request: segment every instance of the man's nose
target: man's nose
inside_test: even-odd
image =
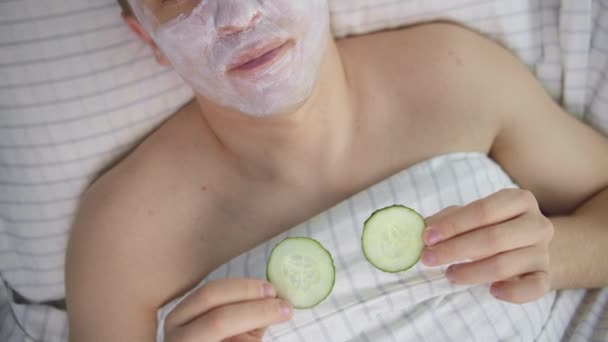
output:
[[[257,0],[217,0],[218,6],[216,16],[216,27],[220,37],[228,37],[248,30],[254,27],[262,14],[260,5]]]

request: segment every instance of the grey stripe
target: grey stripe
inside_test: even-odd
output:
[[[18,324],[13,318],[13,324],[11,326],[9,322],[10,327],[11,330],[6,334],[6,341],[15,341],[15,339],[13,337],[16,332]],[[14,317],[7,316],[7,321],[10,322],[12,320],[8,320],[8,318],[12,318]],[[11,309],[11,313],[12,315],[12,311]]]
[[[568,323],[567,327],[562,336],[564,337],[571,338],[577,330],[581,328],[587,321],[582,319],[583,317],[588,318],[588,304],[586,299],[579,303],[579,305],[575,304],[572,296],[565,296],[571,307],[576,309],[578,306],[578,310],[571,310],[571,312],[575,312],[576,314],[572,320]],[[592,324],[590,328],[594,328]]]
[[[223,278],[229,278],[229,271],[228,267],[224,267],[224,269],[225,273]],[[228,264],[230,263],[226,263],[226,265]],[[198,287],[198,284],[197,285]]]
[[[9,89],[14,90],[18,88],[27,88],[31,87],[44,86],[86,78],[121,68],[126,66],[130,66],[138,62],[150,60],[154,57],[147,53],[144,55],[136,57],[123,63],[116,64],[103,68],[90,71],[84,73],[66,76],[54,79],[51,79],[35,82],[5,84],[0,84],[0,89]],[[11,128],[14,126],[0,126],[0,128],[6,127]]]
[[[17,187],[21,188],[24,187],[33,187],[48,186],[67,183],[72,182],[83,182],[87,181],[91,179],[99,173],[99,171],[95,171],[93,172],[89,172],[80,176],[73,177],[55,180],[49,181],[46,180],[42,181],[24,182],[8,180],[6,181],[0,179],[0,186]]]
[[[137,120],[131,120],[127,123],[119,127],[89,136],[72,139],[65,141],[49,143],[45,145],[36,146],[32,145],[26,146],[10,147],[10,149],[39,148],[51,146],[58,146],[65,145],[100,137],[109,136],[117,132],[126,130],[166,115],[165,111],[161,111],[152,115],[141,118]],[[136,142],[134,141],[114,147],[107,151],[96,152],[92,154],[67,160],[47,162],[38,163],[18,164],[0,163],[0,167],[13,168],[37,168],[47,166],[51,166],[62,165],[79,162],[116,152],[121,148],[126,146],[128,147],[133,146]],[[3,146],[0,148],[9,149],[9,147]]]
[[[180,83],[143,97],[120,105],[88,114],[75,117],[45,121],[39,121],[34,123],[28,124],[0,125],[0,129],[30,128],[43,126],[58,125],[63,125],[72,122],[87,120],[99,116],[108,115],[109,113],[124,109],[170,92],[187,88],[187,86],[182,83]]]
[[[334,308],[338,308],[338,312],[343,321],[346,328],[349,332],[351,336],[355,336],[355,330],[351,324],[350,320],[348,318],[344,312],[344,308],[339,306],[337,301],[335,297],[330,295],[330,299]]]
[[[121,28],[125,27],[125,23],[117,22],[115,23],[109,24],[89,29],[84,29],[84,30],[66,33],[59,34],[51,36],[41,37],[16,41],[0,42],[0,48],[6,46],[15,46],[41,42],[49,42],[54,40],[58,40],[68,38],[77,37],[81,39],[82,35],[93,33],[97,33],[101,31],[112,29]]]
[[[69,336],[68,323],[66,320],[63,324],[61,335],[61,337],[62,341],[67,341]]]
[[[269,260],[270,256],[270,243],[265,243],[264,250],[265,260],[266,264]],[[309,234],[308,236],[310,236]]]
[[[371,27],[383,24],[387,26],[389,22],[403,22],[412,21],[420,17],[420,14],[409,14],[404,16],[398,16],[390,18],[384,18],[380,20],[370,20],[372,21],[358,23],[357,27],[360,29],[368,29]],[[492,0],[481,3],[478,1],[472,1],[466,4],[460,4],[456,6],[444,8],[434,11],[429,11],[424,13],[424,16],[430,16],[447,13],[460,9],[467,9],[471,7],[479,7],[494,3],[494,1]],[[510,13],[491,16],[487,16],[471,18],[467,18],[465,21],[470,24],[479,22],[499,19],[503,19],[507,17],[513,17],[530,14],[530,12],[526,9]]]
[[[44,306],[43,308],[44,312],[44,318],[42,319],[43,323],[43,325],[41,329],[40,330],[40,338],[44,339],[46,336],[46,332],[48,327],[49,319],[49,315],[51,314],[51,310],[48,306]]]
[[[513,319],[509,314],[508,311],[502,303],[498,303],[498,305],[502,310],[504,314],[508,319],[510,323],[512,328],[519,338],[520,340],[524,340],[518,328]],[[466,163],[469,167],[472,173],[471,173],[474,177],[474,187],[478,198],[482,198],[481,192],[478,186],[478,183],[476,179],[476,171],[470,163]],[[494,193],[498,191],[498,189],[493,182],[489,181],[489,183],[493,188],[492,192]],[[487,167],[482,167],[487,175]]]
[[[312,228],[311,226],[310,219],[305,222],[305,229],[307,233],[307,236],[312,236]]]
[[[115,3],[111,2],[106,4],[67,12],[42,16],[26,18],[15,19],[11,20],[0,21],[0,26],[17,24],[20,23],[38,22],[39,21],[60,18],[82,14],[104,9],[113,8],[117,6]]]
[[[323,321],[324,320],[321,320],[318,314],[316,309],[313,309],[311,313],[312,313],[314,320],[315,324],[320,327],[321,332],[324,338],[324,341],[330,341],[332,340],[330,336],[329,332]]]
[[[43,107],[82,101],[121,90],[164,75],[173,71],[171,70],[173,69],[165,68],[159,71],[134,80],[121,84],[115,84],[108,88],[86,93],[71,97],[43,102],[26,104],[9,105],[5,106],[0,104],[0,110],[7,110],[30,109],[39,107]]]
[[[4,163],[0,162],[0,167],[9,168],[27,169],[30,168],[37,169],[42,167],[63,166],[70,164],[76,163],[98,158],[110,154],[114,154],[118,156],[134,145],[136,143],[127,143],[125,144],[119,145],[108,150],[104,151],[100,151],[93,154],[67,160],[56,161],[50,162],[43,162],[32,164],[12,164]]]
[[[66,197],[60,197],[51,199],[37,200],[4,200],[0,199],[0,205],[13,206],[36,206],[54,204],[77,201],[83,196],[79,193],[78,195]]]
[[[540,303],[540,302],[547,301],[547,297],[545,295],[545,298],[535,302],[534,308],[536,309],[536,313],[538,318],[538,326],[540,327],[539,332],[540,333],[535,336],[536,339],[544,329],[544,327],[549,319],[547,319],[542,318],[546,315],[543,314],[543,310],[541,310]]]
[[[418,185],[413,174],[416,168],[412,168],[409,172],[406,173],[407,178],[410,182],[414,191],[417,202],[420,206],[423,212],[423,203],[418,189]],[[435,291],[432,282],[425,273],[421,271],[420,267],[415,267],[418,275],[425,280],[425,283],[433,298]],[[443,326],[435,314],[434,310],[430,310],[431,317],[435,324],[443,334],[446,340],[450,340],[450,337],[445,330]]]
[[[39,275],[42,273],[48,273],[60,271],[64,270],[64,265],[63,261],[59,259],[54,261],[61,263],[58,265],[54,265],[47,267],[33,267],[20,264],[20,265],[12,267],[0,267],[3,274],[12,273],[27,272],[36,273]]]
[[[365,341],[367,342],[371,342],[369,338],[366,334],[366,333],[362,331],[359,336]]]
[[[62,221],[67,220],[71,220],[74,215],[73,211],[72,213],[64,214],[58,216],[46,218],[38,218],[18,219],[14,219],[3,216],[0,215],[0,219],[8,223],[20,224],[31,223],[44,223]]]
[[[30,250],[25,250],[22,248],[18,249],[12,250],[0,250],[0,256],[8,254],[36,258],[51,258],[61,256],[65,254],[65,248],[61,248],[60,250],[54,251],[46,251],[42,253],[34,253]]]
[[[421,211],[425,212],[423,202],[418,189],[418,185],[413,174],[415,169],[412,169],[411,172],[406,173],[407,178],[412,186],[412,188],[414,191],[417,203],[419,204]],[[433,297],[435,293],[433,284],[429,279],[424,272],[422,272],[417,266],[416,268],[417,272],[421,277],[425,279],[425,283],[427,288],[431,294],[431,297]],[[438,323],[435,318],[436,324]],[[446,336],[447,338],[447,333]]]
[[[148,116],[145,116],[136,120],[132,120],[120,126],[116,127],[97,133],[86,136],[59,141],[47,142],[43,144],[35,144],[11,146],[4,145],[0,145],[0,149],[20,150],[25,149],[32,149],[54,147],[73,144],[74,143],[90,140],[97,138],[109,136],[121,131],[140,125],[140,124],[154,120],[165,115],[169,116],[174,113],[170,114],[163,110]],[[96,151],[96,154],[72,159],[68,162],[63,161],[59,162],[55,161],[50,163],[26,164],[14,164],[0,163],[0,166],[11,167],[35,167],[52,165],[63,164],[75,161],[80,161],[88,159],[92,156],[108,153],[106,152],[100,153]],[[171,91],[180,87],[180,84],[169,89],[165,91]]]
[[[561,317],[564,314],[562,306],[560,297],[559,300],[554,303],[554,308],[557,310],[552,310],[553,314],[552,315],[553,320],[552,321],[553,328],[552,330],[554,334],[558,337],[556,340],[560,340],[563,338],[563,334],[559,332],[562,330],[558,328],[567,326],[568,322],[567,316],[565,319]],[[555,324],[559,322],[559,325]]]
[[[585,107],[586,111],[588,111],[594,101],[599,97],[601,90],[601,86],[602,84],[606,84],[606,82],[608,82],[607,78],[608,74],[608,67],[604,67],[601,72],[600,74],[600,78],[598,82],[598,86],[594,89],[592,96],[591,94],[591,99],[590,103]]]
[[[370,274],[372,274],[376,288],[378,288],[385,299],[391,311],[395,309],[393,301],[391,297],[391,293],[387,292],[385,287],[378,279],[377,271],[371,264],[367,263],[367,268]],[[362,232],[359,228],[358,230],[359,225],[355,212],[352,201],[352,199],[348,199],[347,202],[351,220],[351,227],[355,236],[361,236]],[[370,190],[364,191],[372,203],[373,208],[379,209],[375,202],[375,200]]]
[[[250,251],[249,251],[245,253],[244,268],[244,273],[246,278],[251,278],[250,270],[249,269]]]
[[[493,321],[489,317],[489,316],[477,297],[474,294],[470,288],[466,292],[471,296],[479,308],[482,312],[487,322],[491,326],[497,340],[501,338],[500,337]],[[456,184],[459,203],[465,206],[465,202],[461,190],[461,184],[457,175],[454,169],[452,163],[449,163],[448,165],[454,184]],[[467,330],[472,334],[471,330],[467,325]]]
[[[299,341],[304,341],[304,337],[303,337],[301,332],[300,329],[297,328],[293,320],[290,320],[289,323],[290,326],[292,331],[294,331]]]
[[[69,227],[66,227],[66,230],[62,232],[58,232],[48,233],[43,230],[39,228],[35,228],[35,231],[42,235],[34,236],[29,236],[21,235],[15,231],[11,230],[7,230],[0,233],[0,237],[7,238],[5,237],[10,237],[14,239],[22,240],[34,240],[39,243],[42,240],[49,240],[61,238],[66,236],[69,231]],[[71,220],[73,215],[70,215],[67,219]]]
[[[394,311],[394,304],[390,293],[387,292],[383,284],[379,280],[375,269],[368,263],[367,265],[369,273],[371,273],[373,277],[375,285],[380,291],[385,299],[391,311]],[[350,198],[347,202],[350,214],[352,225],[353,233],[357,236],[361,236],[361,231],[357,229],[358,224],[357,223],[355,212],[353,206],[352,200]],[[382,321],[382,319],[378,319],[381,323],[382,327],[387,335],[390,336],[392,340],[395,340],[395,337],[390,329],[387,329],[386,325]],[[374,203],[373,195],[369,189],[366,193],[370,199]],[[378,208],[375,204],[372,204],[374,208]]]
[[[37,64],[46,63],[77,57],[82,57],[82,56],[99,52],[106,52],[111,49],[124,48],[124,46],[131,44],[139,43],[137,40],[130,38],[106,46],[94,48],[89,50],[81,51],[59,56],[50,57],[46,57],[38,59],[17,61],[14,62],[0,63],[0,68],[5,68],[17,66],[25,66],[33,64]]]
[[[398,198],[397,193],[395,189],[395,185],[393,184],[394,178],[392,177],[388,179],[388,184],[390,192],[392,198],[394,203],[398,203]],[[412,329],[416,335],[418,341],[422,341],[426,339],[424,339],[416,326],[416,319],[407,319],[406,322],[411,325]],[[400,276],[398,282],[407,289],[410,299],[410,303],[416,303],[412,290],[410,286],[404,286],[405,282]],[[410,316],[408,307],[408,311],[404,311],[404,315],[408,317]]]
[[[439,208],[445,208],[445,204],[443,202],[443,196],[435,173],[431,167],[430,163],[425,163],[427,167],[429,175],[430,175],[437,194],[439,195],[437,197],[439,205]],[[472,332],[470,328],[464,319],[461,312],[458,310],[456,308],[452,302],[448,300],[447,303],[449,304],[450,308],[458,317],[467,330],[473,340],[475,336]],[[453,162],[451,157],[446,157],[448,162],[444,163],[449,165]],[[450,283],[450,287],[453,288],[453,284]]]
[[[276,336],[271,330],[272,329],[268,329],[266,332],[266,336],[264,337],[268,337],[271,341],[277,341],[277,337]]]
[[[332,237],[332,241],[337,252],[337,257],[342,265],[346,276],[351,284],[353,284],[353,279],[349,269],[348,264],[344,259],[340,249],[340,239],[336,235],[332,214],[331,213],[332,209],[328,209],[326,213],[327,220],[330,226],[330,232]],[[361,306],[369,321],[372,321],[372,317],[370,313],[366,303],[356,289],[351,285],[351,291],[355,297],[357,301]]]
[[[317,325],[319,325],[321,329],[321,332],[325,339],[325,341],[331,341],[330,335],[325,324],[321,318],[319,317],[316,309],[312,309],[312,314]],[[305,228],[307,233],[307,236],[312,236],[312,229],[311,225],[310,220],[307,220],[305,224]],[[341,312],[341,317],[343,321],[346,319],[343,312]],[[334,308],[338,308],[337,307],[335,300],[334,300],[332,304],[334,305]],[[354,335],[354,330],[353,332],[351,328],[351,337],[353,333]],[[348,327],[347,325],[347,329],[348,331]]]
[[[556,335],[554,328],[553,330],[552,315],[548,315],[548,316],[543,325],[541,330],[541,334],[539,335],[545,335],[545,340],[549,339],[546,337],[550,334]],[[552,311],[555,306],[555,302],[554,302],[549,306],[549,313]],[[552,339],[555,340],[555,338]]]
[[[4,317],[2,324],[0,327],[0,336],[7,341],[9,341],[8,339],[8,335],[3,335],[8,332],[8,327],[11,326],[15,326],[8,323],[12,320],[10,304],[9,304],[8,297],[7,296],[7,301],[4,302],[1,309],[0,314],[1,312],[0,317]],[[6,289],[6,292],[8,292],[8,289]]]
[[[231,266],[232,262],[228,262],[227,264],[226,262],[226,278],[230,278],[231,276]]]
[[[355,8],[333,9],[332,14],[336,16],[340,15],[357,14],[361,12],[388,7],[395,5],[401,5],[405,2],[402,0],[393,0],[389,1],[379,2],[377,1],[371,5],[367,4]],[[480,3],[485,5],[491,2],[487,1],[482,2],[478,1],[471,1],[471,2],[461,5],[450,7],[445,8],[440,11],[450,11],[465,8],[472,7],[475,5],[479,5]]]
[[[421,334],[416,326],[416,318],[412,318],[412,316],[409,311],[403,311],[403,317],[406,322],[411,326],[416,336],[416,340],[414,341],[426,341],[426,338],[421,335]]]

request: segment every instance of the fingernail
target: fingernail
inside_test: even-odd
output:
[[[422,258],[422,261],[425,265],[430,266],[435,265],[435,264],[437,260],[436,256],[430,251],[428,249],[424,251],[421,260]]]
[[[455,267],[454,265],[447,267],[445,275],[449,282],[452,283],[454,282],[454,275]]]
[[[497,298],[501,298],[502,294],[502,292],[499,285],[496,283],[494,284],[492,284],[490,288],[490,292],[493,296]]]
[[[292,308],[290,304],[285,301],[282,301],[280,305],[280,307],[281,315],[285,318],[290,318],[292,313]]]
[[[429,227],[428,229],[427,227],[426,238],[426,244],[430,246],[435,244],[441,241],[441,237],[439,231],[433,228],[434,227]]]
[[[263,287],[263,296],[267,298],[275,297],[276,295],[274,288],[271,284],[267,283],[264,283],[262,287]]]

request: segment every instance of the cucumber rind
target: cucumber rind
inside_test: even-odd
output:
[[[316,244],[324,254],[326,254],[330,261],[331,266],[332,274],[331,284],[326,293],[322,298],[310,305],[297,305],[293,303],[292,304],[295,309],[310,309],[318,305],[324,301],[331,293],[335,285],[335,264],[332,256],[330,252],[318,241],[314,239],[306,237],[290,237],[284,239],[280,242],[274,246],[270,253],[266,269],[266,277],[269,282],[274,284],[270,272],[270,266],[275,250],[285,242],[289,240],[302,240],[307,242]]]
[[[361,244],[363,253],[368,262],[380,271],[388,273],[398,273],[403,272],[408,270],[418,263],[421,257],[422,253],[422,249],[415,260],[410,263],[403,266],[397,269],[388,269],[383,267],[373,260],[368,256],[368,250],[366,247],[366,240],[365,238],[369,232],[369,224],[373,219],[376,216],[389,209],[395,208],[404,209],[413,214],[419,217],[425,228],[426,227],[426,223],[423,217],[418,212],[413,209],[403,205],[392,205],[374,211],[368,218],[364,223],[363,231],[361,237]],[[422,245],[424,245],[421,235],[420,239]]]

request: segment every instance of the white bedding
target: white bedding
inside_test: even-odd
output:
[[[570,335],[570,322],[576,319],[589,320],[591,310],[575,313],[572,309],[578,306],[584,296],[585,290],[551,292],[537,301],[523,305],[516,305],[500,302],[490,295],[488,285],[468,286],[452,286],[444,276],[445,267],[427,267],[419,263],[408,271],[395,274],[380,272],[369,264],[361,250],[361,236],[364,222],[375,210],[398,203],[411,207],[427,217],[450,205],[463,205],[487,196],[500,190],[517,187],[500,167],[486,156],[479,153],[455,153],[436,157],[417,164],[367,189],[304,223],[237,257],[215,270],[199,286],[210,280],[229,277],[255,277],[264,280],[266,262],[273,247],[285,237],[306,236],[318,240],[332,254],[336,268],[336,281],[333,291],[325,301],[311,310],[296,310],[291,322],[269,328],[265,341],[289,342],[401,341],[553,341],[579,337]],[[180,300],[176,300],[159,311],[158,342],[163,342],[164,318]],[[600,331],[584,337],[608,337]],[[601,302],[593,304],[594,310],[602,310]]]
[[[171,70],[158,67],[150,53],[121,22],[115,0],[1,0],[0,5],[0,278],[0,340],[17,341],[27,340],[64,341],[67,334],[64,311],[44,303],[64,297],[63,266],[67,233],[80,195],[96,175],[191,97],[191,92]],[[480,30],[511,48],[535,73],[550,93],[570,111],[608,134],[608,1],[561,0],[331,0],[332,22],[336,37],[432,19],[451,19]],[[608,295],[604,292],[589,292],[585,298],[596,298],[581,306],[575,301],[570,306],[586,322],[576,325],[563,318],[559,324],[570,326],[567,335],[572,339],[598,337],[606,339],[608,323],[605,310],[594,307],[593,303],[606,303]],[[18,291],[27,301],[19,305],[10,289]],[[587,322],[584,312],[592,312],[595,318]]]

